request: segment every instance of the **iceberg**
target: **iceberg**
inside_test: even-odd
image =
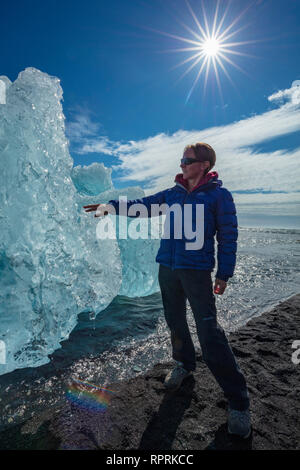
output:
[[[116,295],[141,296],[158,291],[157,274],[158,267],[155,262],[158,240],[125,240],[111,239],[99,240],[96,236],[96,219],[82,210],[83,205],[105,202],[123,195],[130,199],[144,196],[144,191],[138,187],[118,190],[113,187],[110,169],[99,163],[81,167],[73,167],[73,160],[70,155],[62,104],[63,93],[59,79],[30,66],[20,73],[14,83],[2,75],[0,79],[5,95],[0,104],[0,232],[0,273],[1,279],[0,302],[0,346],[5,346],[5,360],[0,361],[0,375],[18,368],[39,366],[50,361],[48,355],[61,346],[60,342],[66,339],[76,324],[78,314],[84,310],[96,315],[108,306]]]
[[[71,173],[71,177],[76,188],[78,192],[84,195],[91,195],[89,196],[99,195],[100,193],[113,188],[111,177],[111,169],[105,167],[104,164],[95,162],[87,166],[77,166],[72,169]]]

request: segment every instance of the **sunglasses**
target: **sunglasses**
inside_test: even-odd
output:
[[[190,165],[197,162],[200,162],[200,160],[186,157],[185,157],[181,159],[181,164],[188,165]]]

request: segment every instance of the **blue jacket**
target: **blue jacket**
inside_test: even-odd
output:
[[[175,186],[152,195],[139,199],[127,201],[127,209],[133,204],[142,204],[147,207],[149,218],[151,214],[151,204],[161,204],[165,203],[169,206],[175,203],[182,205],[187,204],[192,205],[193,222],[193,230],[196,229],[195,222],[195,204],[204,204],[204,243],[201,249],[186,249],[186,242],[191,240],[185,238],[184,231],[181,239],[174,238],[174,218],[170,212],[170,237],[161,239],[160,247],[155,261],[174,270],[180,268],[206,270],[212,271],[215,266],[214,246],[216,234],[217,244],[217,256],[218,266],[216,278],[226,281],[233,276],[236,260],[238,229],[236,210],[232,195],[229,191],[222,186],[222,181],[218,179],[218,172],[212,172],[207,174],[204,183],[197,186],[189,192],[180,174],[176,176]],[[119,201],[110,199],[109,203],[113,205],[118,215]]]

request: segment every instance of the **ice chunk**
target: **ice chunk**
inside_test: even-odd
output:
[[[59,341],[66,339],[76,323],[78,312],[85,310],[92,310],[98,312],[107,306],[119,291],[122,270],[118,245],[115,240],[106,240],[100,244],[95,237],[95,223],[79,206],[77,192],[71,178],[73,163],[68,151],[68,142],[65,136],[65,126],[61,103],[62,91],[58,79],[33,68],[27,68],[7,90],[6,104],[0,105],[0,164],[1,168],[0,201],[0,255],[1,277],[0,304],[0,339],[6,344],[6,364],[0,364],[0,374],[21,367],[40,365],[48,361],[47,355],[60,346]]]
[[[74,168],[65,133],[65,120],[61,104],[62,92],[59,79],[33,68],[26,68],[12,84],[7,77],[0,77],[5,86],[6,97],[5,104],[0,104],[0,268],[1,278],[0,301],[0,340],[5,349],[5,364],[0,363],[0,374],[19,368],[40,365],[48,362],[48,354],[60,347],[59,342],[66,339],[76,324],[78,312],[91,311],[97,314],[106,307],[118,293],[131,296],[150,294],[158,289],[155,256],[158,240],[128,240],[122,241],[114,240],[96,240],[96,219],[83,211],[82,206],[91,203],[106,202],[123,194],[129,199],[143,196],[144,192],[139,188],[130,188],[118,191],[113,188],[111,181],[111,171],[98,163],[85,167]]]
[[[129,237],[126,239],[119,239],[119,219],[124,217],[114,217],[112,216],[116,230],[116,236],[120,251],[122,267],[122,283],[119,294],[131,297],[136,297],[149,295],[159,290],[158,279],[158,265],[155,260],[160,241],[157,237],[151,240],[151,222],[155,228],[152,233],[159,234],[159,224],[162,223],[161,218],[143,219],[148,225],[148,239],[133,239]],[[141,198],[145,196],[144,191],[138,187],[132,187],[120,190],[112,189],[99,194],[93,201],[82,198],[82,205],[90,203],[105,203],[110,200],[117,199],[121,196],[126,196],[127,200]],[[133,219],[127,218],[127,228],[133,220]]]
[[[100,193],[113,188],[111,177],[111,169],[105,167],[102,163],[97,163],[95,162],[88,166],[77,166],[72,169],[71,177],[77,190],[82,194],[91,196],[100,194]]]

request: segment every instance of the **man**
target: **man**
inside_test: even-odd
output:
[[[216,161],[216,154],[210,145],[203,143],[196,143],[185,148],[181,162],[182,174],[177,174],[175,180],[176,185],[151,196],[127,202],[127,208],[134,204],[144,204],[148,210],[148,216],[151,216],[151,206],[165,204],[169,207],[179,203],[184,210],[189,204],[192,208],[192,226],[200,231],[200,226],[196,227],[195,213],[198,204],[204,206],[204,242],[200,249],[187,248],[185,234],[180,238],[174,234],[179,220],[170,216],[170,230],[169,237],[161,239],[161,244],[156,259],[159,264],[159,281],[163,302],[165,318],[171,334],[173,358],[178,364],[165,378],[165,387],[169,390],[177,390],[183,382],[196,368],[195,351],[186,318],[186,300],[188,299],[195,319],[196,327],[204,361],[220,386],[229,402],[228,413],[228,432],[248,439],[251,433],[251,424],[249,408],[249,396],[245,379],[236,361],[223,329],[218,323],[214,294],[222,295],[226,288],[228,279],[233,276],[236,260],[238,231],[235,205],[231,193],[223,187],[216,171],[210,172]],[[95,217],[111,213],[118,213],[120,203],[114,199],[107,204],[84,206],[86,212],[97,211]],[[213,292],[211,273],[215,265],[214,250],[215,234],[218,242],[218,250],[217,254],[218,266]]]

